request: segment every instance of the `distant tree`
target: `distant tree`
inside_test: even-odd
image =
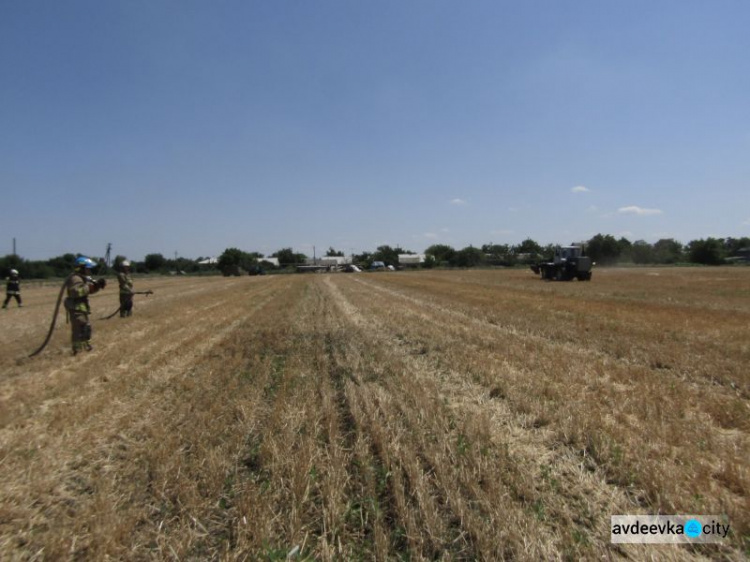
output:
[[[398,255],[400,248],[393,248],[388,245],[379,246],[373,254],[373,261],[382,261],[388,265],[398,265]]]
[[[145,264],[145,260],[143,261],[131,261],[131,272],[135,273],[144,274],[150,273]]]
[[[434,257],[438,265],[443,265],[449,263],[454,259],[456,251],[451,246],[443,244],[437,244],[429,246],[425,251],[425,254],[430,255]]]
[[[24,261],[21,257],[16,254],[7,254],[2,258],[2,262],[3,266],[9,269],[17,269],[22,266]]]
[[[474,267],[480,265],[484,259],[484,254],[481,250],[470,245],[457,252],[454,257],[453,265],[460,267]]]
[[[149,254],[145,256],[144,263],[145,266],[148,271],[158,271],[165,267],[167,262],[163,255],[159,253],[155,254]]]
[[[522,254],[541,255],[542,251],[542,247],[535,241],[533,239],[527,238],[517,245],[513,246],[513,252],[515,255]]]
[[[544,259],[552,259],[554,255],[557,245],[552,243],[547,244],[542,248],[541,255]]]
[[[399,255],[414,255],[417,253],[415,252],[398,246],[393,250]]]
[[[19,271],[22,277],[29,279],[46,279],[57,276],[54,269],[42,261],[26,261],[24,263]]]
[[[329,247],[325,255],[327,257],[344,257],[344,255],[343,251],[338,251],[333,248],[334,247]]]
[[[655,243],[653,247],[654,253],[654,262],[657,263],[671,264],[683,261],[683,245],[671,238],[669,239],[661,239]]]
[[[424,261],[421,265],[422,268],[426,269],[430,269],[434,268],[437,264],[438,263],[434,256],[428,253],[425,257]]]
[[[735,256],[739,250],[750,248],[750,238],[746,237],[739,238],[739,239],[730,237],[725,239],[724,240],[724,248],[726,256]]]
[[[620,255],[620,245],[616,239],[611,235],[606,235],[598,234],[588,241],[587,248],[587,253],[589,257],[596,262],[604,264],[611,263],[615,263],[618,259]]]
[[[724,255],[723,240],[710,237],[706,239],[693,240],[688,245],[688,254],[691,262],[709,265],[718,265],[724,262]]]
[[[371,252],[364,251],[359,254],[354,254],[352,262],[365,268],[369,268],[373,260]]]
[[[501,256],[506,254],[510,252],[510,246],[506,244],[496,244],[491,243],[480,246],[483,253],[491,255],[497,255]]]
[[[47,261],[47,265],[52,268],[56,277],[66,277],[73,270],[76,257],[76,255],[71,253],[67,253],[65,254],[51,259]]]
[[[197,265],[199,260],[195,260],[190,258],[184,257],[179,257],[174,260],[168,260],[168,265],[170,270],[189,273],[195,272],[201,270],[201,266]]]
[[[285,266],[291,266],[305,263],[306,257],[304,254],[299,253],[295,253],[292,248],[284,248],[274,253],[271,257],[276,257],[282,267]]]
[[[0,273],[4,277],[9,275],[11,269],[16,269],[22,277],[29,278],[26,263],[21,257],[15,254],[9,254],[0,259]]]
[[[618,248],[618,257],[619,261],[626,261],[631,259],[632,244],[629,240],[622,236],[617,242]]]
[[[491,243],[482,245],[481,250],[484,255],[484,259],[488,264],[497,265],[511,265],[514,260],[512,255],[510,246],[506,244],[493,244]]]
[[[640,264],[649,264],[654,262],[654,254],[653,247],[647,242],[643,240],[638,240],[631,245],[631,256],[633,263]]]
[[[257,254],[253,254],[247,253],[236,248],[227,248],[218,259],[217,266],[224,276],[235,275],[239,275],[250,270],[257,265]]]
[[[236,275],[240,275],[241,271],[241,266],[244,256],[244,252],[237,248],[227,248],[219,257],[217,261],[218,268],[224,276]]]

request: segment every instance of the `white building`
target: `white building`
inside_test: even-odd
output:
[[[398,260],[400,265],[407,265],[416,266],[425,262],[425,254],[398,254]]]
[[[307,265],[336,266],[342,266],[351,264],[351,258],[342,256],[326,256],[314,259],[309,258],[305,261]]]

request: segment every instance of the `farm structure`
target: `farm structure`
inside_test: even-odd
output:
[[[305,263],[305,265],[316,265],[329,267],[330,266],[344,266],[352,263],[351,257],[339,256],[323,256],[325,257],[313,258],[308,258]]]
[[[398,259],[399,265],[409,267],[415,267],[425,262],[426,256],[425,254],[399,254]]]
[[[297,265],[297,272],[308,272],[343,271],[353,263],[350,257],[338,256],[325,256],[318,258],[309,258],[306,260],[304,265]]]

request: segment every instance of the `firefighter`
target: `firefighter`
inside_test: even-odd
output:
[[[92,351],[91,339],[92,330],[89,318],[91,311],[88,297],[106,286],[106,279],[101,278],[95,281],[90,275],[97,264],[87,257],[81,256],[76,259],[74,273],[66,280],[66,291],[67,295],[65,306],[70,318],[72,334],[72,349],[74,355],[83,350]]]
[[[3,309],[7,309],[7,306],[11,299],[11,298],[15,298],[18,307],[22,307],[22,300],[20,294],[20,283],[19,272],[15,269],[10,269],[10,275],[6,280],[6,298],[2,307]]]
[[[133,288],[133,281],[130,272],[130,262],[126,260],[121,263],[120,271],[119,271],[117,276],[119,285],[120,313],[120,317],[128,317],[132,315],[133,301],[133,297],[134,293]]]

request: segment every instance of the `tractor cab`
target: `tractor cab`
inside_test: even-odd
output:
[[[554,259],[554,263],[558,264],[560,263],[564,263],[573,259],[581,258],[582,254],[582,248],[579,246],[567,246],[565,247],[557,247],[555,250]]]

